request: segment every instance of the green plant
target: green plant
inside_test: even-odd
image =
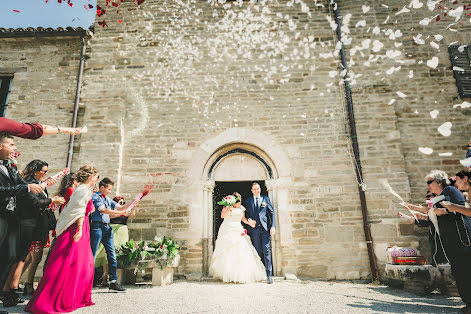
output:
[[[168,238],[164,236],[161,242],[157,242],[149,243],[149,247],[151,247],[155,249],[153,256],[156,261],[159,265],[161,269],[162,269],[172,263],[174,259],[179,253],[179,247],[172,238]]]
[[[172,263],[179,252],[179,247],[173,239],[164,236],[162,240],[157,242],[149,242],[143,241],[136,243],[132,239],[117,249],[117,258],[118,268],[126,268],[135,265],[134,274],[146,268],[149,260],[155,260],[160,267],[162,269]]]
[[[127,268],[133,264],[137,264],[137,262],[141,260],[146,259],[146,257],[151,256],[146,250],[146,242],[142,241],[136,244],[132,239],[125,243],[117,249],[117,257],[116,255],[117,260],[118,268]]]

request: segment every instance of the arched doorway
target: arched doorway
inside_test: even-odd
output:
[[[255,153],[253,148],[249,151],[244,143],[239,146],[245,146],[245,148],[237,147],[222,154],[214,160],[209,168],[208,177],[214,181],[213,198],[213,246],[217,237],[219,228],[223,220],[220,217],[222,206],[216,204],[225,196],[237,192],[241,194],[243,200],[251,196],[251,184],[257,180],[262,188],[262,195],[269,195],[264,181],[272,179],[273,172],[267,162]]]
[[[194,154],[189,172],[189,179],[192,183],[190,189],[194,196],[193,200],[200,200],[199,206],[197,202],[191,207],[191,218],[192,233],[201,232],[202,262],[202,275],[208,275],[209,265],[213,249],[215,214],[214,198],[218,184],[232,190],[234,188],[246,190],[245,184],[255,181],[262,182],[275,208],[277,225],[276,234],[272,239],[273,266],[275,275],[281,275],[287,272],[295,272],[295,264],[287,261],[282,268],[281,258],[282,254],[281,247],[293,247],[290,217],[288,206],[288,189],[291,185],[291,166],[287,156],[279,145],[265,134],[253,130],[240,128],[231,128],[202,144]],[[289,260],[294,260],[296,256],[290,256]]]

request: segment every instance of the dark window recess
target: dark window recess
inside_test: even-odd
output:
[[[0,76],[0,117],[5,117],[6,107],[7,109],[9,95],[11,86],[11,81],[12,83],[13,76]]]
[[[449,46],[449,52],[454,74],[459,92],[460,98],[471,98],[471,44],[466,46],[462,45],[461,46],[455,45]]]

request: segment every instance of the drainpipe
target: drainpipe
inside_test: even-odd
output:
[[[81,50],[79,63],[79,67],[77,77],[76,94],[75,92],[74,106],[73,113],[72,128],[76,128],[77,121],[79,102],[82,80],[83,71],[85,56],[85,52],[86,48],[85,43],[84,33],[80,34],[81,46]],[[70,169],[71,164],[73,155],[74,136],[70,134],[68,149],[66,167]]]
[[[341,60],[343,68],[346,70],[343,78],[345,89],[345,94],[347,105],[347,109],[349,117],[349,121],[350,133],[356,166],[355,169],[357,181],[361,183],[362,174],[362,170],[359,151],[356,128],[351,91],[348,79],[348,69],[342,37],[341,25],[339,15],[338,2],[337,0],[333,0],[335,19],[337,26],[337,32],[338,40],[342,43],[340,52],[341,54]],[[379,279],[378,267],[376,262],[370,226],[368,219],[368,213],[366,201],[365,192],[362,187],[363,186],[358,185],[359,194],[361,206],[363,222],[363,226],[372,276],[374,281],[378,281]]]

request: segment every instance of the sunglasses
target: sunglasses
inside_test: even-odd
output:
[[[48,173],[47,169],[46,171],[40,170],[38,171],[44,174],[47,174]]]
[[[431,184],[436,180],[429,180],[425,183],[428,185]]]

